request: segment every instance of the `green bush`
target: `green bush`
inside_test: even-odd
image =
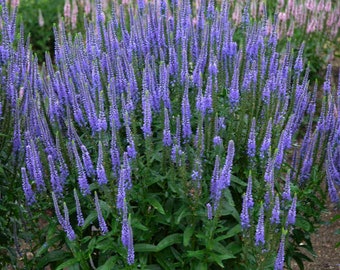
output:
[[[44,61],[45,57],[45,52],[53,52],[54,48],[54,40],[53,25],[58,23],[58,18],[63,14],[64,0],[58,0],[54,1],[46,0],[21,0],[18,9],[18,23],[24,24],[25,32],[26,36],[30,35],[30,42],[33,50],[37,55],[40,62]],[[39,10],[40,10],[44,21],[43,25],[39,25]]]

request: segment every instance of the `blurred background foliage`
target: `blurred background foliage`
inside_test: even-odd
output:
[[[58,23],[58,17],[60,17],[63,12],[63,8],[65,3],[64,0],[48,1],[50,0],[21,0],[18,9],[18,23],[24,25],[26,36],[29,34],[30,36],[30,41],[32,46],[32,50],[36,53],[40,62],[43,62],[45,52],[50,52],[53,56],[54,43],[53,24]]]
[[[41,247],[45,248],[43,235],[49,233],[41,231],[33,225],[42,222],[42,218],[49,221],[49,215],[48,210],[52,207],[51,202],[45,204],[46,209],[34,209],[29,212],[22,202],[17,200],[17,194],[22,194],[21,181],[19,175],[8,169],[13,167],[15,157],[8,158],[7,153],[12,152],[8,149],[10,146],[9,138],[11,134],[1,134],[0,157],[0,224],[1,229],[0,233],[1,244],[0,247],[0,263],[14,264],[17,257],[15,248],[17,239],[23,239],[29,243],[34,243],[37,247]],[[30,43],[34,52],[37,56],[40,63],[44,62],[45,56],[45,52],[49,52],[53,58],[54,40],[53,25],[58,25],[59,21],[65,16],[65,0],[21,0],[18,9],[18,24],[24,24],[26,38],[30,35]],[[324,77],[326,65],[333,56],[337,54],[337,38],[332,37],[321,31],[307,34],[304,29],[295,29],[294,35],[288,38],[292,41],[292,47],[299,48],[298,45],[305,41],[305,51],[304,56],[308,61],[311,68],[311,73],[310,80],[313,81]],[[76,24],[72,23],[72,18],[64,18],[68,32],[75,32],[84,31],[82,26],[84,21],[84,16],[91,20],[93,7],[93,3],[91,3],[90,10],[85,11],[85,1],[77,1],[77,6],[78,10]],[[304,214],[314,216],[309,210],[317,206],[323,209],[324,205],[319,200],[321,195],[321,201],[325,201],[325,195],[321,190],[310,189],[301,191],[304,194],[299,194],[299,198],[310,197],[310,204],[305,210]],[[278,1],[267,0],[268,15],[273,17],[277,9],[277,5]],[[23,254],[19,254],[23,263],[27,262],[32,258],[28,258],[29,254],[22,250]],[[307,224],[303,223],[306,231],[313,233],[315,229],[313,224]],[[280,48],[284,50],[288,37],[283,37],[280,42]],[[26,216],[30,216],[30,220],[38,221],[30,224],[25,223]],[[70,5],[71,9],[71,17],[75,6],[74,2],[71,1]],[[319,179],[313,178],[316,187],[320,187]],[[294,257],[296,250],[292,249],[290,256]],[[35,232],[28,235],[27,231]],[[45,250],[40,253],[49,253]],[[39,211],[43,216],[38,216]],[[305,246],[310,247],[309,242]],[[27,250],[33,250],[30,246]],[[33,236],[37,238],[32,241]],[[297,229],[295,233],[300,233]],[[110,14],[108,6],[108,15]]]
[[[308,10],[307,4],[312,1],[283,1],[270,0],[266,1],[267,16],[272,20],[277,14],[279,29],[279,48],[284,52],[287,40],[292,41],[292,47],[298,48],[301,43],[305,40],[305,56],[308,60],[311,72],[310,77],[313,82],[315,79],[322,80],[323,74],[319,72],[326,69],[326,65],[336,57],[339,56],[339,50],[337,45],[339,33],[335,34],[335,36],[330,34],[331,28],[326,25],[329,16],[326,12],[317,22],[313,21],[314,11]],[[61,19],[64,20],[68,32],[83,32],[83,28],[84,18],[91,19],[95,14],[95,5],[94,0],[58,0],[54,1],[44,0],[21,0],[18,6],[18,22],[25,25],[25,34],[30,36],[31,45],[38,58],[40,63],[44,62],[45,56],[45,52],[49,52],[53,59],[54,42],[53,25],[58,25]],[[288,8],[289,2],[294,2],[297,10],[301,4],[306,6],[302,12],[306,14],[306,22],[303,26],[296,22],[297,18]],[[230,6],[232,10],[242,10],[248,1],[243,0],[239,1],[230,1]],[[255,10],[258,17],[261,12],[261,7],[260,2],[254,1],[249,1],[251,10]],[[104,10],[107,16],[111,17],[111,11],[112,1],[102,0]],[[314,31],[311,31],[311,24],[320,24],[320,20],[324,20],[323,31],[318,25]],[[127,4],[135,0],[117,0],[113,2],[118,6],[120,4]],[[336,15],[339,8],[337,2],[332,0],[332,7]],[[192,0],[193,11],[200,1]],[[237,12],[233,12],[233,19],[237,25],[239,19],[235,19]],[[216,4],[219,9],[220,0],[216,0]],[[251,15],[251,19],[253,19],[254,11],[250,11]],[[289,29],[290,24],[296,25]],[[17,3],[17,0],[12,0],[12,3]],[[335,20],[334,24],[340,24]],[[171,6],[172,1],[168,1]]]

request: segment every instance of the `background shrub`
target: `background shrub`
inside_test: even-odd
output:
[[[17,50],[13,52],[14,63],[4,69],[9,75],[3,86],[5,100],[9,100],[13,124],[13,154],[16,159],[15,175],[21,177],[27,217],[34,225],[43,218],[49,223],[32,230],[30,246],[23,258],[26,267],[41,268],[49,264],[58,269],[69,267],[88,269],[95,267],[132,269],[136,266],[148,269],[216,269],[228,266],[234,269],[281,269],[293,259],[302,267],[307,257],[299,251],[302,246],[311,251],[310,235],[318,222],[325,203],[325,193],[321,184],[326,178],[331,198],[336,201],[334,189],[339,180],[336,173],[339,169],[336,164],[339,149],[337,107],[339,92],[331,87],[331,66],[328,66],[319,111],[316,107],[318,86],[309,87],[309,69],[304,69],[304,43],[294,50],[288,42],[283,53],[279,50],[276,27],[269,28],[265,17],[258,21],[249,20],[246,7],[241,25],[235,27],[228,19],[229,10],[225,4],[216,10],[211,1],[199,7],[195,24],[191,19],[192,10],[188,0],[167,6],[165,1],[156,6],[139,1],[137,6],[125,5],[113,11],[111,20],[103,16],[103,7],[98,0],[94,20],[85,22],[84,33],[68,36],[65,23],[55,27],[55,61],[47,54],[46,61],[40,70],[37,59],[19,37]],[[2,36],[3,44],[7,46],[6,35],[12,29],[6,26]],[[10,25],[5,19],[4,26]]]

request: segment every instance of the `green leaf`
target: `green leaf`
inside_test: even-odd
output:
[[[97,217],[97,213],[94,211],[90,213],[87,217],[84,222],[84,225],[81,227],[84,229],[86,229],[89,225],[93,223],[93,222]]]
[[[152,197],[151,197],[147,199],[147,203],[148,201],[157,211],[163,215],[165,215],[165,212],[162,206],[156,198]]]
[[[97,243],[97,238],[92,238],[88,245],[87,251],[90,253],[92,253]]]
[[[185,229],[183,235],[183,244],[186,248],[189,245],[190,241],[191,238],[195,230],[195,227],[191,225],[188,225]]]
[[[37,265],[37,269],[44,269],[42,268],[52,262],[61,261],[63,261],[70,256],[70,253],[62,250],[55,250],[48,253],[43,257],[40,260],[39,258],[39,262]]]
[[[237,254],[241,252],[242,250],[242,245],[240,243],[234,242],[230,242],[232,243],[229,243],[226,247],[229,251],[230,252],[233,254]]]
[[[145,269],[148,270],[162,270],[162,268],[157,264],[153,264],[151,265],[147,265]]]
[[[199,270],[207,270],[208,268],[208,267],[207,263],[201,262],[196,266],[195,267],[194,269]]]
[[[104,252],[108,250],[115,250],[115,245],[111,238],[107,238],[103,239],[103,240],[99,242],[95,241],[94,244],[95,242],[95,247],[96,249],[104,251]],[[89,247],[88,250],[91,250]]]
[[[231,182],[233,182],[245,187],[246,185],[247,187],[247,183],[243,181],[239,178],[233,175],[231,175]]]
[[[157,246],[151,244],[139,243],[137,244],[135,244],[134,247],[135,252],[157,252],[158,250],[157,251]]]
[[[230,188],[226,188],[224,193],[225,197],[226,198],[228,203],[232,206],[234,207],[235,205],[234,201],[232,197],[232,195],[229,189]]]
[[[161,256],[156,256],[156,261],[161,265],[162,269],[167,270],[172,270],[176,268],[174,267],[170,267],[169,262],[170,261],[168,261],[164,258]]]
[[[39,257],[47,251],[49,246],[48,243],[45,242],[37,251],[36,253],[36,257]]]
[[[182,243],[182,234],[177,233],[175,234],[174,234],[167,236],[158,243],[157,247],[157,251],[160,251],[170,246],[175,244]]]
[[[184,206],[182,206],[175,214],[176,218],[175,219],[175,224],[179,225],[183,217],[185,217],[191,214],[188,209]]]
[[[312,226],[307,220],[300,217],[297,217],[296,220],[295,226],[300,228],[306,231],[310,231]]]
[[[173,255],[176,260],[181,263],[184,264],[182,257],[182,253],[181,253],[172,246],[170,248]]]
[[[103,265],[95,269],[100,270],[114,269],[116,265],[116,259],[117,261],[116,257],[110,257]]]
[[[190,258],[195,258],[199,260],[203,260],[204,259],[206,254],[205,250],[197,250],[195,251],[188,251],[187,253],[187,257]]]
[[[228,230],[228,231],[226,235],[226,238],[224,239],[232,237],[238,234],[242,231],[242,228],[240,224],[235,225],[232,229]]]
[[[76,258],[72,258],[61,264],[55,269],[58,270],[64,270],[62,269],[67,268],[71,266],[75,266],[77,264],[79,267],[78,260]]]
[[[225,256],[226,256],[227,259],[231,258],[235,258],[235,256],[227,249],[229,248],[227,248],[218,242],[216,241],[214,241],[213,246],[213,250]]]
[[[340,214],[335,215],[334,217],[332,217],[330,221],[333,222],[334,222],[340,219]]]
[[[145,226],[138,220],[133,218],[132,222],[133,226],[133,228],[134,228],[144,231],[149,231],[149,228]]]

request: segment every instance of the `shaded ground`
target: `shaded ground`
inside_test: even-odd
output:
[[[316,257],[314,262],[306,264],[306,270],[340,269],[340,247],[338,248],[335,247],[338,242],[340,242],[340,234],[335,234],[335,230],[340,229],[340,218],[334,222],[329,221],[334,217],[340,214],[340,209],[335,207],[334,205],[330,205],[329,209],[323,216],[324,224],[320,228],[317,233],[312,236],[312,240],[317,257]]]
[[[336,215],[340,215],[340,208],[336,208],[335,204],[329,204],[327,211],[322,215],[323,223],[315,234],[312,235],[312,241],[314,249],[316,256],[313,262],[305,262],[305,270],[327,270],[329,269],[340,270],[340,247],[336,248],[336,244],[340,241],[340,234],[335,234],[335,230],[340,229],[340,218],[334,222],[330,222]],[[292,269],[299,269],[297,266]]]

